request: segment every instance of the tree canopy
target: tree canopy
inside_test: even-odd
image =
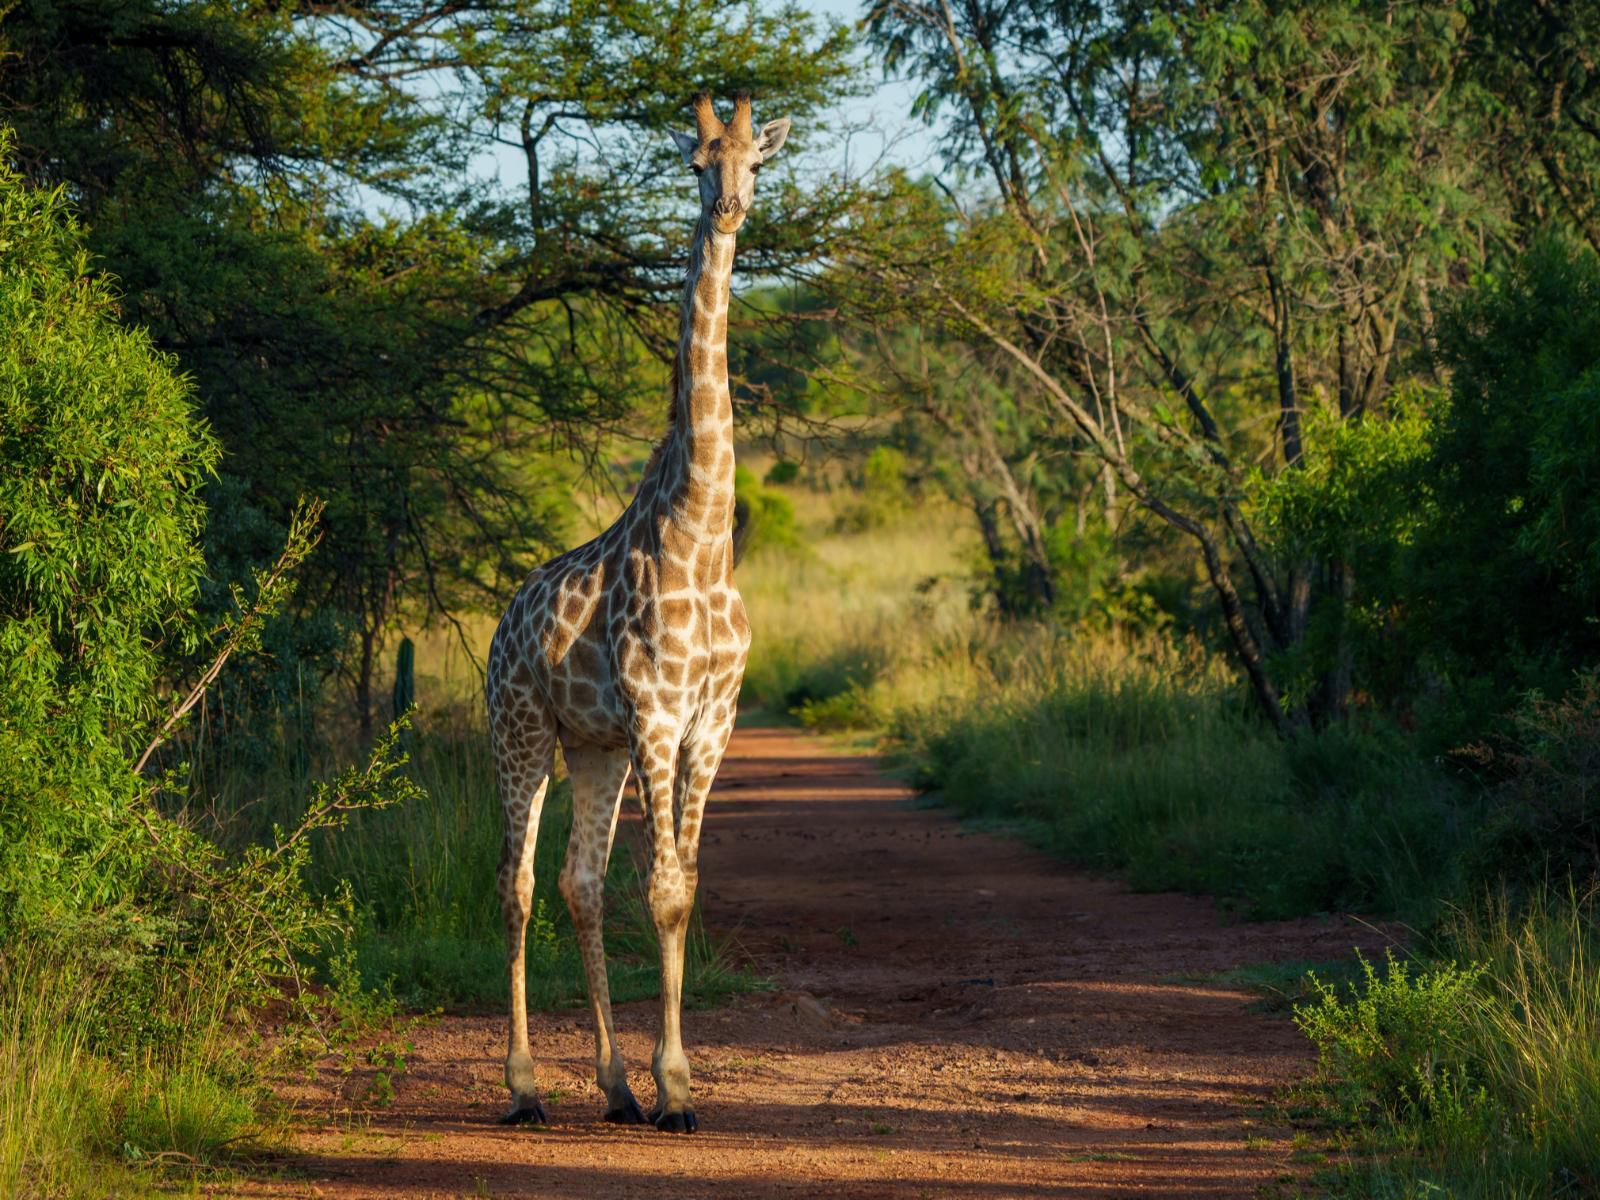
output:
[[[272,553],[300,496],[322,496],[326,537],[298,599],[302,622],[278,658],[287,670],[299,648],[318,672],[339,661],[370,717],[375,653],[401,610],[424,616],[496,590],[561,541],[564,481],[529,475],[528,452],[542,446],[590,447],[663,393],[665,371],[651,359],[671,342],[663,316],[685,256],[687,186],[667,136],[695,90],[747,88],[804,122],[849,83],[845,35],[791,6],[770,11],[734,5],[447,3],[413,0],[397,5],[209,3],[103,0],[67,5],[29,1],[8,6],[0,18],[0,118],[16,127],[15,160],[35,184],[62,187],[87,224],[89,247],[121,284],[123,317],[184,363],[224,452],[207,557],[223,585]],[[792,180],[769,186],[744,239],[743,266],[770,275],[815,257],[841,198],[827,187],[803,191]]]

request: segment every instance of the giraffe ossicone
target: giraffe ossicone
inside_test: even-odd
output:
[[[506,1079],[513,1100],[505,1122],[545,1122],[528,1041],[523,946],[532,906],[534,850],[540,814],[559,743],[571,778],[574,820],[559,881],[579,943],[596,1030],[596,1075],[610,1121],[692,1133],[696,1127],[679,1024],[685,936],[698,878],[697,852],[705,805],[732,729],[750,638],[744,606],[733,582],[734,448],[726,347],[729,296],[736,235],[751,208],[756,170],[782,146],[790,125],[786,118],[753,130],[749,95],[739,95],[725,124],[704,94],[694,100],[696,134],[673,134],[687,164],[698,177],[701,212],[693,234],[683,292],[669,431],[650,460],[636,495],[618,520],[599,537],[533,570],[511,601],[494,635],[487,664],[486,701],[505,822],[498,883],[507,940],[510,1010]],[[652,1060],[657,1100],[647,1117],[630,1090],[613,1023],[602,938],[603,886],[624,787],[634,774],[652,843],[647,895],[661,956],[661,1024]]]

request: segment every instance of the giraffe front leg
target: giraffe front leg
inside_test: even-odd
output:
[[[657,1091],[656,1102],[647,1120],[662,1131],[694,1133],[698,1125],[690,1100],[690,1067],[682,1046],[680,1018],[685,938],[694,885],[679,859],[674,817],[674,781],[675,739],[663,735],[635,750],[635,767],[654,846],[647,888],[647,898],[658,940],[661,968],[661,1012],[659,1033],[651,1063]]]
[[[682,1049],[679,1022],[686,936],[698,883],[698,850],[704,810],[732,728],[730,703],[725,720],[703,726],[684,741],[677,754],[673,832],[673,848],[681,890],[675,892],[663,887],[662,913],[656,918],[659,931],[664,919],[672,922],[671,962],[673,983],[669,1001],[666,983],[669,959],[668,942],[662,938],[663,992],[662,1039],[658,1042],[656,1075],[661,1095],[671,1095],[675,1082],[672,1071],[675,1064],[681,1064],[684,1114],[676,1119],[670,1106],[659,1104],[652,1118],[657,1127],[693,1133],[697,1120],[688,1105],[688,1063]]]
[[[564,748],[573,791],[573,824],[559,884],[569,909],[580,949],[595,1026],[597,1084],[607,1097],[606,1121],[618,1124],[644,1124],[646,1119],[630,1089],[613,1022],[603,941],[603,889],[622,793],[630,769],[628,752],[573,744]]]
[[[554,732],[539,729],[532,737],[506,737],[501,725],[494,723],[495,748],[504,819],[504,833],[497,880],[506,937],[509,1002],[509,1024],[505,1079],[511,1094],[511,1108],[500,1120],[506,1124],[546,1124],[547,1117],[540,1101],[528,1039],[526,996],[525,932],[532,913],[534,882],[534,854],[541,810],[553,766]]]

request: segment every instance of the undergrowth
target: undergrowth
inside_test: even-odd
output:
[[[1296,1022],[1319,1049],[1319,1070],[1311,1088],[1317,1107],[1345,1137],[1346,1151],[1325,1182],[1340,1195],[1381,1197],[1452,1196],[1462,1200],[1590,1196],[1600,1187],[1600,977],[1595,896],[1542,891],[1518,912],[1503,897],[1450,918],[1433,956],[1418,963],[1363,964],[1364,977],[1351,988],[1322,987],[1316,1002],[1296,1008]]]

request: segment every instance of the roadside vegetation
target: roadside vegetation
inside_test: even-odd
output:
[[[930,495],[863,526],[842,524],[835,513],[859,496],[819,478],[777,489],[801,535],[795,544],[754,554],[739,576],[759,638],[745,688],[753,720],[782,719],[882,748],[914,784],[959,813],[1024,838],[1068,862],[1114,873],[1138,889],[1207,893],[1243,920],[1348,912],[1402,921],[1412,932],[1394,958],[1274,983],[1295,999],[1292,1016],[1319,1050],[1319,1074],[1284,1100],[1285,1115],[1308,1131],[1317,1189],[1350,1196],[1584,1196],[1599,1171],[1592,1126],[1600,1107],[1593,1024],[1600,1015],[1593,796],[1600,764],[1600,680],[1583,674],[1559,701],[1528,699],[1480,741],[1441,752],[1441,739],[1373,712],[1286,740],[1261,723],[1237,674],[1207,648],[1201,632],[1107,620],[1014,623],[998,619],[983,594],[982,549],[948,501]]]

